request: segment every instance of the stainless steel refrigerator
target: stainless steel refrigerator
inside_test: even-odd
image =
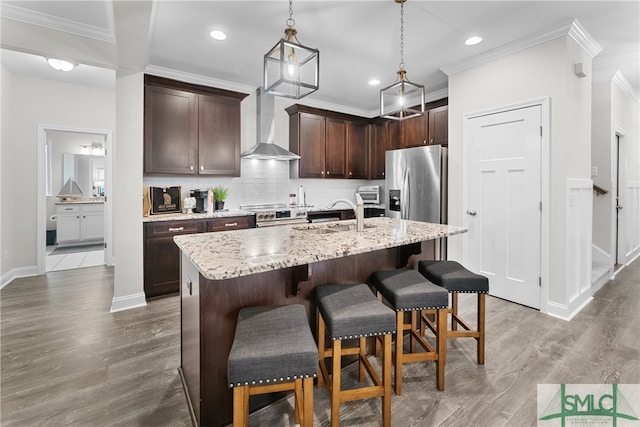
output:
[[[385,176],[385,185],[387,200],[385,214],[389,217],[436,223],[447,223],[447,149],[438,145],[392,150],[386,151]]]

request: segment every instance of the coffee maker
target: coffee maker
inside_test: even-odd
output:
[[[207,213],[208,205],[208,190],[190,190],[190,196],[195,198],[196,202],[196,206],[193,210],[194,213]]]

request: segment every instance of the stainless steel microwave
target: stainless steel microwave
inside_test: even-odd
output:
[[[365,204],[381,204],[381,190],[380,186],[376,185],[364,185],[357,187],[356,193],[360,195],[362,199]]]

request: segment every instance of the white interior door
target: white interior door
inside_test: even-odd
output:
[[[540,309],[541,215],[541,106],[532,106],[469,119],[468,158],[469,169],[467,198],[468,238],[468,269],[489,278],[491,295]]]

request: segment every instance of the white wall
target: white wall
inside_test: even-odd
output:
[[[614,142],[611,121],[611,81],[593,84],[592,111],[592,144],[591,148],[592,158],[592,166],[597,167],[597,175],[592,177],[594,184],[608,191],[608,193],[601,195],[594,195],[593,202],[593,244],[608,255],[606,261],[610,268],[613,264],[611,257],[612,250],[611,243],[612,201],[615,196],[615,184],[613,180],[612,146]]]
[[[115,129],[115,92],[107,90],[27,77],[13,74],[3,67],[2,72],[3,83],[8,80],[11,85],[11,108],[3,112],[3,123],[11,123],[9,135],[3,133],[2,148],[4,154],[2,176],[3,197],[9,197],[12,203],[3,203],[2,208],[3,228],[10,236],[3,236],[3,252],[7,250],[11,252],[2,266],[3,283],[7,274],[11,275],[13,270],[35,269],[37,262],[37,145],[37,133],[38,125],[55,125],[63,127],[97,129]],[[4,190],[9,186],[19,187],[19,192],[15,189]],[[3,92],[3,104],[5,101],[5,93]]]
[[[565,284],[566,260],[565,250],[566,184],[568,178],[589,179],[590,163],[590,90],[591,77],[580,79],[573,74],[573,62],[583,62],[587,74],[591,75],[591,59],[570,37],[561,37],[544,43],[459,72],[449,76],[449,224],[466,224],[462,209],[463,202],[462,133],[463,115],[475,112],[548,96],[551,100],[550,182],[548,211],[550,220],[549,241],[549,252],[541,255],[549,260],[548,289],[549,301],[562,305],[568,305],[567,289]],[[449,243],[449,256],[454,259],[463,259],[463,239],[452,239]]]
[[[640,254],[640,123],[640,111],[637,98],[631,98],[623,88],[628,88],[628,84],[620,74],[613,77],[611,92],[611,112],[612,134],[621,130],[625,133],[620,137],[621,143],[624,144],[626,153],[625,166],[620,168],[625,174],[624,188],[620,189],[623,195],[623,214],[621,218],[624,223],[624,233],[620,237],[624,239],[623,248],[626,259],[625,263],[629,262]],[[615,135],[613,141],[615,145]]]
[[[593,211],[594,220],[593,227],[594,261],[605,262],[610,275],[616,261],[615,232],[617,179],[616,175],[617,165],[616,152],[617,148],[616,133],[622,132],[621,140],[626,148],[626,165],[622,169],[626,174],[626,188],[620,189],[627,194],[623,211],[624,231],[621,235],[630,261],[640,253],[640,207],[637,202],[640,195],[640,115],[637,94],[632,94],[630,87],[622,75],[616,74],[611,79],[593,84],[592,129],[592,165],[597,167],[597,176],[593,177],[594,183],[609,191],[607,194],[594,196]]]
[[[1,76],[0,85],[0,135],[1,139],[0,152],[0,275],[3,279],[1,284],[5,284],[5,273],[9,271],[13,265],[13,251],[8,250],[14,243],[13,233],[12,228],[14,209],[10,209],[11,204],[6,201],[15,199],[15,186],[11,184],[9,170],[9,159],[8,155],[10,151],[8,148],[12,139],[12,131],[11,108],[13,101],[13,75],[4,65],[0,65],[0,72]]]
[[[143,285],[143,234],[141,214],[142,198],[143,152],[144,124],[144,78],[142,72],[128,75],[116,77],[116,90],[117,106],[116,115],[117,127],[114,148],[113,205],[114,248],[115,252],[114,292],[111,312],[146,305]]]

